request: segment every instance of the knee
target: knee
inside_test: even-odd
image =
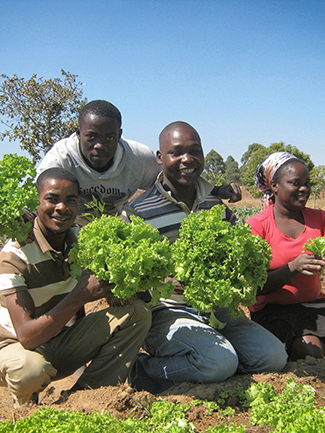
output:
[[[283,343],[278,340],[275,344],[270,344],[261,348],[258,358],[248,360],[248,365],[245,365],[244,370],[249,373],[270,372],[277,372],[282,371],[285,366],[287,362],[288,355],[286,351]]]
[[[307,335],[301,338],[295,338],[291,345],[287,348],[289,356],[292,360],[303,359],[307,356],[311,356],[315,358],[324,358],[324,345],[322,341],[316,336]]]
[[[282,371],[285,366],[287,362],[288,356],[287,352],[286,352],[284,344],[280,343],[277,347],[277,348],[272,350],[269,354],[269,355],[267,359],[268,364],[264,371],[275,372],[277,372]]]
[[[5,380],[9,389],[16,398],[19,404],[23,404],[31,400],[33,393],[42,391],[50,383],[58,371],[37,352],[26,350],[20,354],[20,358],[13,358],[8,360],[7,365]]]
[[[193,364],[196,370],[197,381],[205,383],[220,382],[224,381],[235,374],[237,370],[238,366],[238,359],[237,355],[234,350],[229,350],[225,349],[221,354],[219,349],[217,354],[216,352],[215,357],[207,357],[203,355],[198,359],[194,356]]]

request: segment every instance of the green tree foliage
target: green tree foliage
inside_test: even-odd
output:
[[[251,154],[247,161],[245,169],[242,173],[241,182],[246,186],[248,190],[253,196],[257,197],[261,195],[261,194],[256,187],[254,181],[254,175],[257,168],[260,162],[267,156],[275,152],[280,151],[286,151],[305,161],[306,165],[310,171],[314,168],[314,164],[311,160],[309,155],[301,151],[297,147],[290,145],[286,145],[282,141],[278,143],[273,143],[267,148],[263,146],[259,148]]]
[[[320,198],[321,194],[324,190],[325,186],[325,168],[324,164],[319,166],[314,166],[312,170],[310,171],[311,189],[311,195],[314,200],[314,204],[316,207],[316,200]]]
[[[248,146],[248,150],[242,155],[241,161],[242,165],[246,165],[252,154],[253,153],[259,149],[264,148],[266,147],[261,144],[257,143],[253,143]]]
[[[225,163],[225,169],[226,183],[239,183],[240,179],[240,172],[238,164],[232,156],[228,156],[228,157]]]
[[[41,157],[40,153],[44,153],[52,147],[53,142],[74,132],[77,125],[78,110],[85,104],[86,100],[82,98],[83,92],[81,88],[82,83],[77,81],[77,76],[61,69],[62,78],[46,79],[35,74],[29,79],[19,78],[16,74],[10,77],[2,73],[3,82],[0,87],[0,115],[4,118],[0,120],[7,129],[0,136],[1,141],[7,137],[9,141],[18,140],[21,148],[27,151],[32,157],[35,164]]]
[[[225,164],[223,159],[221,155],[213,149],[205,156],[205,166],[203,171],[202,176],[209,181],[217,185],[221,185],[225,183],[226,179],[225,174]]]
[[[248,146],[248,150],[242,155],[241,162],[242,164],[240,168],[240,173],[241,177],[240,179],[243,184],[243,179],[245,175],[245,171],[247,167],[247,164],[250,158],[253,153],[260,149],[266,149],[264,148],[266,147],[261,144],[257,143],[253,143]]]

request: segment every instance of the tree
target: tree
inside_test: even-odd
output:
[[[321,194],[324,190],[325,186],[325,168],[324,164],[319,166],[315,166],[310,172],[311,188],[311,194],[314,199],[314,205],[316,208],[316,203],[317,199],[319,199]]]
[[[249,159],[254,152],[261,148],[265,148],[266,147],[261,144],[257,143],[253,143],[248,146],[248,150],[242,155],[241,161],[242,165],[246,165]]]
[[[242,175],[242,183],[246,186],[248,190],[253,196],[257,197],[262,194],[258,190],[255,185],[254,179],[254,175],[259,164],[265,157],[275,152],[282,151],[286,151],[292,154],[301,159],[306,163],[307,168],[311,171],[314,166],[314,164],[311,160],[309,155],[302,152],[296,147],[291,145],[286,145],[282,141],[278,143],[273,143],[267,148],[263,146],[259,148],[254,152],[251,155],[247,162],[246,167]]]
[[[83,91],[80,87],[83,83],[77,81],[77,76],[61,69],[62,78],[45,79],[34,74],[30,79],[25,81],[24,78],[19,78],[16,74],[10,77],[4,74],[0,75],[4,80],[0,87],[0,115],[4,116],[5,120],[0,120],[7,128],[4,132],[0,134],[0,139],[4,140],[7,136],[9,141],[18,140],[21,148],[27,151],[36,163],[41,157],[40,153],[45,153],[55,141],[74,132],[77,125],[78,110],[86,103],[86,99],[82,99]]]
[[[240,168],[240,179],[243,184],[244,184],[245,174],[245,170],[246,172],[248,162],[251,157],[253,153],[260,149],[267,149],[261,144],[257,143],[253,143],[248,146],[248,150],[242,155],[241,162],[242,164]]]
[[[240,172],[238,164],[232,156],[228,156],[228,157],[225,164],[225,169],[226,183],[238,183],[240,180]]]
[[[202,176],[206,179],[217,185],[221,185],[225,183],[225,164],[223,159],[221,155],[213,149],[206,155],[205,162],[204,172],[203,170]]]

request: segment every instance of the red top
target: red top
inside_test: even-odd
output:
[[[324,236],[325,230],[325,212],[321,210],[317,210],[308,208],[302,209],[305,224],[305,228],[298,238],[294,239],[286,235],[279,230],[276,225],[274,219],[273,205],[248,219],[247,222],[252,228],[252,233],[259,235],[268,242],[272,250],[272,259],[270,263],[270,270],[278,269],[289,263],[301,254],[303,249],[303,245],[311,238]],[[321,284],[318,273],[313,276],[309,276],[299,273],[278,291],[267,295],[257,296],[257,303],[249,307],[252,312],[261,310],[266,304],[290,304],[306,302],[312,302],[325,296],[321,291]]]

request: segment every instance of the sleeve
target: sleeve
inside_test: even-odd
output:
[[[67,145],[68,145],[70,137],[69,138],[61,140],[54,144],[50,150],[44,156],[36,170],[38,176],[39,174],[47,169],[55,167],[68,169],[69,170],[73,164],[71,158],[67,149]]]
[[[24,265],[22,260],[20,264],[20,259],[13,253],[2,252],[0,255],[0,292],[1,298],[4,296],[15,293],[22,290],[27,290],[26,282],[21,269]],[[17,262],[17,265],[14,264]]]
[[[143,166],[141,183],[140,184],[139,189],[147,190],[154,184],[158,175],[161,170],[161,166],[157,163],[156,158],[152,150],[146,146],[144,146],[144,150],[142,155],[143,161],[142,159]]]

